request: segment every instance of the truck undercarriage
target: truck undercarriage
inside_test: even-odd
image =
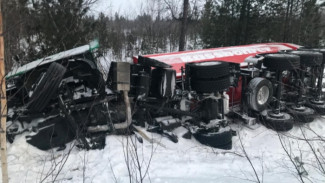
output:
[[[325,114],[325,104],[322,89],[325,49],[310,49],[302,48],[296,45],[283,43],[269,43],[225,48],[143,56],[135,57],[132,64],[125,62],[112,62],[109,71],[108,77],[104,78],[98,67],[90,46],[85,46],[32,62],[28,65],[14,70],[7,75],[8,116],[7,133],[9,141],[13,141],[15,136],[28,131],[27,142],[36,147],[43,150],[54,148],[63,149],[66,143],[76,140],[78,147],[88,149],[96,149],[105,147],[105,136],[109,134],[142,134],[141,130],[158,133],[176,143],[179,137],[172,131],[180,127],[187,129],[182,138],[194,138],[203,144],[222,149],[232,149],[232,136],[236,135],[229,125],[232,118],[239,118],[247,125],[254,125],[260,123],[277,131],[289,131],[295,123],[310,123],[317,114]]]

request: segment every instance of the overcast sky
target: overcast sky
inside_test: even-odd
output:
[[[99,12],[103,12],[108,15],[114,15],[116,11],[117,12],[122,15],[127,16],[133,17],[139,14],[140,14],[140,9],[146,4],[144,3],[148,0],[98,0],[98,2],[91,8],[91,12],[94,14],[98,14]]]
[[[116,12],[120,14],[129,18],[135,18],[137,15],[142,14],[141,10],[143,10],[146,6],[147,2],[152,2],[152,0],[98,0],[98,2],[92,6],[90,14],[98,15],[100,11],[101,12],[105,13],[107,15],[113,16]],[[205,0],[197,0],[203,7]],[[318,4],[319,3],[325,2],[325,0],[317,0]]]

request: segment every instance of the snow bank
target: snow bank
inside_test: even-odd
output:
[[[324,142],[319,139],[324,138],[325,126],[324,119],[318,118],[312,123],[302,126],[297,125],[289,132],[279,134],[260,125],[254,130],[238,124],[233,124],[232,128],[238,131],[238,135],[233,138],[233,149],[229,151],[221,150],[202,145],[194,139],[190,140],[179,138],[179,142],[175,144],[166,138],[156,134],[147,133],[162,145],[152,144],[145,140],[142,144],[135,140],[135,136],[128,137],[111,135],[106,137],[106,147],[102,150],[93,150],[87,151],[76,148],[73,143],[68,144],[66,150],[58,152],[54,151],[43,152],[24,142],[26,134],[17,136],[13,144],[8,144],[8,161],[10,182],[54,182],[91,182],[97,183],[108,182],[129,182],[129,174],[126,161],[126,148],[129,147],[130,166],[133,178],[139,176],[135,165],[132,160],[134,149],[131,142],[136,142],[137,151],[139,156],[139,162],[142,166],[142,173],[145,174],[148,163],[149,168],[143,182],[175,182],[180,183],[203,182],[246,182],[257,181],[254,172],[243,151],[243,146],[261,181],[265,182],[290,183],[299,182],[297,171],[282,146],[281,142],[287,150],[292,159],[296,157],[305,163],[303,167],[309,175],[304,176],[314,182],[325,182],[325,175],[319,171],[316,159],[309,146],[303,138],[304,134],[318,155],[324,152]]]

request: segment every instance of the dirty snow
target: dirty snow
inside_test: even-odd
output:
[[[260,125],[254,130],[239,124],[233,124],[232,128],[238,131],[238,136],[233,138],[233,149],[228,151],[216,149],[202,145],[194,139],[189,140],[180,138],[178,143],[173,143],[164,137],[146,132],[149,136],[154,138],[158,143],[152,144],[145,140],[142,145],[136,140],[134,135],[129,137],[112,135],[106,137],[106,147],[102,150],[94,150],[86,151],[73,147],[74,143],[70,143],[64,151],[41,151],[25,142],[25,134],[17,136],[13,144],[8,144],[8,161],[10,182],[54,182],[88,182],[129,182],[129,175],[126,163],[126,147],[129,147],[129,162],[136,162],[130,156],[134,154],[134,146],[126,144],[136,143],[139,161],[142,165],[142,172],[145,176],[144,182],[175,182],[179,183],[202,182],[247,182],[256,181],[253,170],[243,152],[244,147],[258,175],[261,182],[293,183],[299,181],[297,172],[281,145],[280,139],[294,160],[297,156],[305,164],[298,169],[305,170],[305,179],[314,182],[325,182],[325,176],[317,168],[316,159],[307,143],[299,138],[303,138],[302,130],[318,154],[324,152],[324,141],[319,140],[320,136],[324,139],[325,125],[324,119],[318,118],[312,123],[302,126],[296,126],[289,132],[279,134]],[[132,181],[136,182],[137,172],[135,166],[131,163]],[[148,164],[150,164],[147,174],[145,174]],[[181,133],[182,129],[175,131]],[[239,141],[243,142],[243,147]]]

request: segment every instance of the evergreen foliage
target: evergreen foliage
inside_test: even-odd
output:
[[[325,42],[325,3],[317,3],[317,0],[202,0],[204,6],[200,7],[191,0],[188,9],[186,31],[181,31],[184,8],[176,7],[168,0],[152,0],[158,2],[158,14],[154,15],[145,11],[131,19],[117,13],[113,16],[109,16],[104,12],[96,16],[89,13],[90,7],[97,0],[12,0],[10,1],[3,1],[5,46],[7,67],[10,68],[15,60],[23,64],[41,57],[88,43],[93,39],[98,38],[101,46],[99,52],[101,56],[111,52],[118,61],[134,55],[176,51],[179,49],[180,36],[181,32],[185,32],[185,50],[245,44],[265,42],[289,42],[311,47],[322,46]],[[179,0],[178,6],[182,4],[183,0]],[[171,14],[166,13],[169,9]]]

